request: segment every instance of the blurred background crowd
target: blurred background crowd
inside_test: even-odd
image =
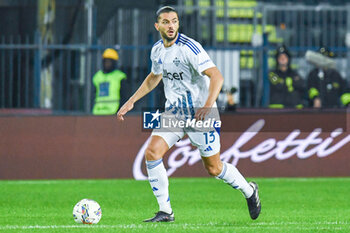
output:
[[[150,71],[150,61],[149,56],[152,46],[159,38],[158,32],[154,29],[155,11],[162,5],[172,5],[178,10],[180,18],[180,31],[201,43],[224,75],[225,80],[223,89],[218,100],[221,111],[235,111],[239,109],[263,108],[274,109],[292,109],[296,111],[300,109],[346,108],[350,101],[349,78],[350,48],[350,3],[344,0],[323,1],[319,0],[298,1],[256,0],[145,0],[139,1],[103,0],[0,0],[0,84],[0,113],[7,113],[11,110],[20,111],[40,111],[56,113],[110,115],[115,113],[119,107],[137,88]],[[162,84],[136,105],[133,111],[138,112],[144,107],[162,107],[165,101]]]

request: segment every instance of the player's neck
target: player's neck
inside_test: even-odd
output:
[[[165,48],[171,47],[176,41],[178,39],[179,33],[177,33],[177,35],[173,40],[169,41],[162,37],[163,43]]]

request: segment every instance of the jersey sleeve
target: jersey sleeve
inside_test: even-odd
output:
[[[195,70],[199,73],[201,73],[209,68],[214,67],[215,67],[215,65],[207,53],[199,43],[194,41],[193,42],[191,41],[192,42],[187,42],[185,45],[187,57],[189,62]]]
[[[152,63],[151,72],[156,75],[158,75],[162,73],[162,69],[161,65],[156,59],[156,50],[154,46],[151,51],[151,53],[150,58]]]

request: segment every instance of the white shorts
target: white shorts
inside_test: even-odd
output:
[[[168,145],[169,149],[177,142],[183,138],[187,134],[192,144],[198,148],[202,157],[209,157],[216,154],[220,151],[220,137],[219,133],[215,130],[207,132],[190,130],[178,130],[175,132],[168,130],[166,132],[164,128],[161,130],[152,130],[152,136],[154,135],[162,137]]]

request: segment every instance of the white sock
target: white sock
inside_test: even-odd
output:
[[[233,188],[237,189],[241,191],[245,198],[247,198],[251,197],[254,191],[253,189],[248,183],[238,170],[236,167],[231,164],[225,162],[221,162],[223,163],[223,168],[221,172],[217,177],[217,178],[221,179],[226,183],[233,187]]]
[[[160,160],[150,161],[146,161],[146,165],[148,174],[148,178],[152,189],[155,196],[159,205],[159,210],[167,213],[170,214],[172,213],[172,208],[171,208],[169,195],[168,186],[169,184],[167,175],[166,170],[162,161],[162,159],[158,159]]]

